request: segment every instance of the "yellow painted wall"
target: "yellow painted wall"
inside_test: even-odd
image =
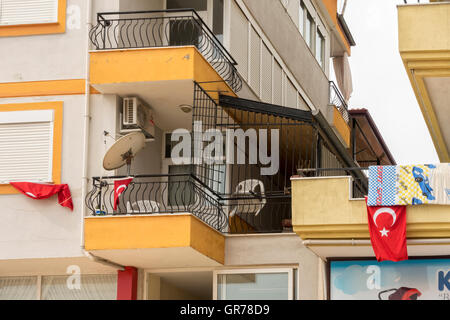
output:
[[[429,51],[450,50],[450,39],[448,35],[450,34],[450,3],[438,3],[431,4],[404,6],[398,6],[398,22],[399,52],[418,51]]]
[[[337,17],[337,0],[322,0],[323,3],[327,9],[328,13],[330,16],[339,33],[342,40],[345,45],[348,54],[350,55],[351,53],[351,48],[343,31],[338,22]]]
[[[175,80],[196,80],[205,90],[222,91],[227,94],[234,95],[232,89],[225,83],[221,77],[195,47],[191,46],[185,47],[153,48],[125,50],[97,51],[90,53],[91,68],[90,71],[90,80],[92,85],[134,82],[168,81]],[[212,98],[217,99],[217,93],[211,92]]]
[[[426,77],[450,77],[450,26],[450,3],[435,3],[429,4],[402,6],[398,6],[398,21],[399,51],[416,97],[436,149],[438,155],[441,162],[450,162],[450,154],[441,129],[441,125],[438,120],[424,81]]]
[[[191,215],[150,215],[152,216],[90,217],[85,219],[85,250],[107,250],[124,249],[147,248],[158,248],[191,247],[195,249],[199,252],[223,264],[224,260],[225,240],[223,235]]]
[[[342,115],[336,107],[334,107],[333,118],[333,125],[341,136],[346,145],[347,149],[348,148],[350,147],[350,143],[351,131],[349,126],[344,119]]]
[[[65,79],[63,80],[30,81],[24,82],[18,82],[0,83],[0,98],[22,97],[35,96],[65,95],[70,95],[85,94],[85,79]],[[89,93],[94,94],[99,93],[92,87]]]
[[[348,239],[369,238],[366,206],[364,199],[350,200],[349,177],[324,178],[293,178],[292,183],[292,221],[294,231],[303,239]],[[407,206],[407,238],[450,237],[450,206],[431,205]]]

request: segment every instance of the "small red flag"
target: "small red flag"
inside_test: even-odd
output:
[[[128,185],[130,184],[133,179],[134,178],[127,178],[129,179],[115,180],[114,183],[114,210],[116,210],[119,203],[119,196],[126,190]]]
[[[389,206],[385,207],[377,206],[367,206],[369,231],[374,252],[378,261],[390,260],[391,261],[398,261],[407,260],[408,258],[406,239],[406,206]],[[366,198],[366,206],[367,204],[367,196]]]
[[[25,195],[33,199],[45,199],[50,197],[57,193],[58,195],[58,201],[60,205],[68,208],[73,210],[73,204],[70,190],[67,184],[46,184],[26,182],[10,182],[11,185]]]

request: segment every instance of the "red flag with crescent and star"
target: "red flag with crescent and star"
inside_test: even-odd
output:
[[[128,185],[130,184],[133,179],[134,178],[126,178],[128,179],[116,180],[114,182],[114,210],[116,210],[119,203],[119,196],[126,190]]]
[[[406,239],[406,206],[389,206],[385,207],[379,206],[367,206],[369,231],[372,245],[375,254],[378,261],[382,261],[386,260],[393,261],[398,261],[407,260],[408,258]],[[366,198],[366,206],[367,204],[367,196]]]

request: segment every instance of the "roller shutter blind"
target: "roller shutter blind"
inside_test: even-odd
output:
[[[48,23],[56,23],[58,20],[58,0],[0,0],[0,26],[9,25],[35,24]]]
[[[38,110],[34,111],[22,111],[0,112],[0,184],[5,184],[11,181],[52,182],[53,135],[53,110]]]

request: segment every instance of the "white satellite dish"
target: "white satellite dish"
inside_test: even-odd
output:
[[[103,161],[103,165],[104,169],[108,170],[112,170],[120,168],[126,164],[127,166],[128,176],[130,173],[131,161],[139,151],[145,147],[145,135],[141,132],[133,132],[124,136],[119,139],[109,148],[104,157]]]

